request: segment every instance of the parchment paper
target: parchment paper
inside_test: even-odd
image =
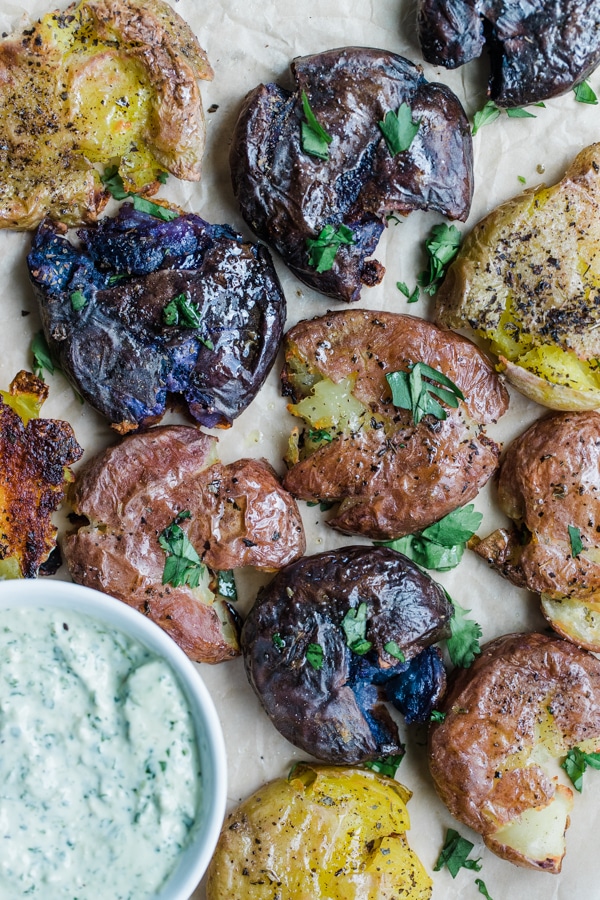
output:
[[[453,72],[423,64],[416,37],[414,0],[212,0],[180,0],[173,5],[193,27],[215,68],[215,81],[201,85],[205,108],[218,107],[207,115],[208,138],[202,183],[190,186],[171,177],[162,194],[213,223],[228,222],[251,238],[233,199],[227,162],[230,137],[243,95],[261,81],[289,83],[288,64],[293,57],[345,45],[373,46],[396,52],[424,65],[426,78],[451,85],[470,116],[485,103],[486,62],[478,62]],[[434,900],[466,900],[480,896],[473,879],[482,877],[493,900],[598,900],[600,896],[600,859],[595,848],[600,816],[600,773],[587,770],[582,796],[576,795],[563,871],[557,876],[522,870],[486,851],[479,836],[455,822],[435,795],[427,772],[424,729],[402,727],[408,750],[397,776],[414,794],[409,806],[412,824],[408,839],[431,874],[448,827],[455,827],[475,844],[474,854],[483,860],[480,874],[462,870],[454,881],[446,871],[434,874]],[[575,102],[572,92],[535,110],[535,119],[499,118],[474,137],[476,189],[470,220],[460,230],[469,230],[491,207],[522,190],[519,175],[530,185],[558,180],[575,153],[600,137],[599,108]],[[199,667],[218,709],[227,742],[230,808],[272,777],[286,775],[292,762],[305,756],[284,740],[267,719],[246,680],[241,660],[215,666]],[[509,585],[468,552],[457,569],[438,577],[451,594],[481,624],[485,641],[508,632],[546,628],[534,597]],[[40,326],[36,305],[24,273],[29,235],[0,232],[0,386],[5,388],[20,368],[31,368],[30,341]],[[413,212],[402,224],[389,224],[376,254],[388,270],[381,286],[364,290],[360,306],[430,316],[432,302],[426,298],[408,308],[395,283],[400,280],[412,287],[424,264],[423,241],[440,216]],[[219,432],[221,457],[226,463],[242,456],[265,457],[280,471],[292,420],[278,391],[279,364],[255,401],[226,433]],[[87,459],[116,438],[106,422],[77,400],[62,375],[48,376],[50,395],[41,415],[70,420]],[[288,302],[288,325],[341,306],[307,289],[275,259]],[[497,441],[508,442],[545,411],[512,391],[509,413],[487,432]],[[307,554],[363,541],[336,534],[324,524],[325,515],[301,503],[307,534]],[[21,4],[1,3],[0,31],[20,27],[24,11],[36,17],[50,8],[39,0],[26,0]],[[484,535],[505,521],[495,505],[493,485],[486,487],[475,502],[485,516],[479,534]],[[237,577],[242,613],[250,607],[265,576],[244,572]],[[591,85],[600,92],[600,72],[592,76]],[[197,900],[205,898],[202,885],[192,896]],[[56,577],[70,578],[63,568]]]

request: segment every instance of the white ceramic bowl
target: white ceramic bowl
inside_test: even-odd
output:
[[[224,816],[226,801],[226,775],[227,767],[223,734],[212,700],[195,666],[177,645],[161,628],[122,602],[95,590],[69,582],[44,578],[32,580],[13,580],[0,582],[0,610],[17,607],[40,608],[56,608],[74,611],[100,621],[140,642],[155,654],[166,660],[178,678],[192,715],[195,727],[202,774],[202,808],[190,843],[183,853],[176,868],[162,889],[152,900],[188,900],[205,872],[214,851]]]

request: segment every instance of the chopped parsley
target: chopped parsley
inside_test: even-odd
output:
[[[488,900],[492,900],[492,899],[483,880],[479,878],[475,879],[475,883],[477,886],[480,894],[481,894]]]
[[[497,119],[500,115],[501,111],[492,100],[485,103],[483,108],[475,113],[473,120],[472,136],[476,135],[479,129],[484,126],[489,124]]]
[[[414,424],[418,424],[425,415],[430,414],[441,420],[447,419],[446,409],[437,401],[441,400],[451,407],[455,408],[459,407],[459,401],[465,399],[463,393],[446,375],[421,362],[411,364],[408,372],[398,371],[385,375],[392,392],[392,403],[397,407],[412,411]]]
[[[404,554],[422,567],[439,571],[446,571],[457,566],[463,556],[467,541],[473,536],[482,521],[482,514],[475,511],[473,503],[452,512],[424,530],[383,544]]]
[[[50,356],[50,351],[45,337],[43,331],[39,331],[32,340],[31,345],[31,351],[33,355],[33,372],[40,379],[44,380],[43,375],[44,370],[48,371],[50,374],[54,374],[56,368]]]
[[[158,542],[166,554],[166,559],[162,579],[162,584],[170,584],[174,587],[185,585],[195,588],[199,585],[200,577],[204,570],[204,566],[186,534],[179,525],[183,520],[191,518],[191,514],[188,509],[178,514],[171,524],[166,527],[158,536]]]
[[[532,113],[522,107],[516,107],[512,108],[507,108],[506,113],[509,118],[536,118],[535,114]]]
[[[312,156],[325,160],[329,158],[329,145],[333,139],[322,126],[318,121],[310,105],[306,92],[302,91],[301,97],[305,120],[301,125],[301,134],[302,148],[304,152]]]
[[[125,190],[123,181],[116,164],[105,169],[103,174],[100,177],[103,184],[114,199],[120,201],[131,197],[133,205],[136,210],[144,212],[166,221],[170,221],[178,217],[179,213],[169,208],[153,202],[143,197],[136,193]],[[159,182],[161,179],[159,174]]]
[[[364,766],[371,770],[389,777],[394,778],[399,767],[404,757],[404,751],[400,754],[387,756],[383,758],[375,760],[369,760],[364,762]]]
[[[238,600],[237,590],[233,570],[221,570],[216,572],[217,584],[217,593],[221,596],[233,602]]]
[[[179,217],[178,212],[160,204],[155,203],[135,193],[128,194],[132,199],[134,209],[151,215],[164,221],[171,221]]]
[[[581,533],[579,528],[570,524],[568,527],[569,540],[570,538],[571,553],[574,558],[578,558],[583,549],[583,545],[581,537]]]
[[[163,323],[168,326],[180,326],[186,328],[195,329],[199,327],[201,323],[201,313],[197,304],[185,293],[180,293],[167,303],[163,309],[162,315]]]
[[[447,593],[445,594],[454,606],[454,614],[450,620],[451,637],[447,639],[447,646],[451,661],[456,666],[467,668],[472,664],[475,658],[481,651],[479,640],[482,635],[482,628],[475,620],[467,618],[468,610],[463,608],[449,597]]]
[[[471,870],[480,871],[482,865],[480,859],[468,859],[469,855],[474,848],[474,844],[461,836],[458,832],[450,828],[447,830],[445,842],[437,861],[434,867],[434,871],[440,871],[445,865],[454,879],[462,867]]]
[[[330,443],[333,439],[333,437],[329,431],[325,429],[310,429],[307,434],[308,439],[313,442],[325,442]]]
[[[324,653],[322,646],[317,643],[309,643],[306,652],[306,659],[310,666],[317,671],[323,669]]]
[[[408,303],[413,303],[418,301],[420,297],[420,293],[418,285],[411,292],[407,285],[403,282],[397,282],[396,286],[401,293],[406,297]]]
[[[400,648],[396,641],[392,640],[385,643],[383,648],[388,654],[397,659],[401,662],[405,662],[405,656],[403,652]]]
[[[338,248],[342,245],[350,245],[355,243],[354,234],[348,227],[342,224],[336,229],[331,223],[324,227],[316,238],[307,238],[306,243],[308,251],[308,261],[310,266],[316,269],[317,274],[332,269]]]
[[[346,637],[346,642],[351,651],[361,656],[367,653],[372,647],[372,643],[366,639],[367,617],[368,608],[367,603],[363,602],[356,608],[350,608],[345,615],[342,621],[341,625]]]
[[[75,311],[78,311],[85,307],[87,301],[85,295],[81,291],[77,290],[71,293],[70,297],[72,309]]]
[[[280,633],[277,632],[272,635],[272,642],[276,649],[280,650],[285,647],[285,642],[281,637]]]
[[[161,184],[165,185],[170,174],[166,171],[160,171],[157,175],[157,179]]]
[[[418,285],[429,295],[434,295],[444,277],[446,270],[458,253],[461,240],[461,233],[454,225],[448,226],[444,222],[432,227],[430,235],[425,242],[425,247],[428,257],[428,268],[418,276]]]
[[[597,105],[598,101],[596,94],[590,85],[586,80],[573,87],[576,102]]]
[[[420,120],[415,123],[412,119],[412,111],[408,103],[402,103],[397,112],[389,109],[386,113],[384,119],[378,123],[385,139],[386,144],[393,157],[409,148],[417,133],[420,125]]]
[[[430,721],[434,723],[440,723],[444,721],[446,717],[446,713],[436,710],[432,710],[430,717]]]
[[[576,790],[581,793],[583,785],[583,776],[588,766],[598,770],[600,769],[600,753],[586,753],[582,751],[577,747],[572,748],[574,749],[569,750],[562,765]]]

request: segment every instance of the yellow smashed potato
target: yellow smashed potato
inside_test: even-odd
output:
[[[295,768],[288,779],[274,780],[256,792],[229,815],[224,824],[216,851],[208,871],[207,900],[283,900],[287,898],[322,900],[427,900],[431,897],[431,880],[417,857],[407,844],[405,832],[410,826],[406,803],[411,795],[400,783],[371,771],[342,767],[301,764]]]
[[[212,71],[204,52],[186,23],[163,0],[82,0],[63,11],[48,13],[26,31],[0,40],[0,227],[24,229],[35,227],[47,213],[71,225],[95,219],[109,198],[99,178],[103,166],[118,164],[126,190],[154,193],[165,170],[187,180],[198,180],[205,139],[204,115],[197,80],[212,78]]]
[[[561,410],[593,409],[600,406],[600,143],[585,148],[572,163],[562,180],[549,188],[543,185],[525,192],[494,209],[468,234],[437,295],[437,319],[450,327],[470,327],[487,342],[512,383],[527,396],[548,407]]]

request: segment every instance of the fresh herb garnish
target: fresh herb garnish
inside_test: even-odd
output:
[[[475,883],[477,886],[480,894],[481,894],[488,900],[492,900],[492,899],[483,880],[479,878],[475,879]]]
[[[221,570],[216,572],[217,584],[217,593],[221,596],[233,602],[238,600],[237,590],[233,570]]]
[[[312,668],[318,671],[323,668],[324,652],[322,646],[317,643],[309,643],[306,652],[306,659]]]
[[[403,759],[405,754],[403,753],[396,755],[390,755],[381,759],[364,761],[364,766],[371,770],[389,777],[394,778],[399,767]]]
[[[434,723],[440,723],[444,721],[446,717],[446,713],[436,710],[432,710],[430,717],[430,721]]]
[[[574,749],[569,750],[564,761],[560,764],[565,770],[573,785],[578,792],[582,792],[583,782],[583,777],[588,765],[595,769],[600,770],[600,753],[586,753],[582,751],[577,747],[572,748]]]
[[[507,108],[506,113],[509,118],[536,118],[535,114],[532,113],[525,109],[521,107],[516,107],[514,108]]]
[[[480,871],[482,865],[480,859],[468,859],[469,855],[474,848],[474,844],[461,836],[458,832],[450,828],[447,830],[445,842],[437,861],[434,867],[434,871],[440,871],[445,865],[448,869],[454,879],[462,867],[471,870]]]
[[[356,608],[350,608],[345,615],[341,623],[342,628],[345,634],[347,646],[358,655],[364,655],[371,649],[372,643],[366,639],[367,616],[368,608],[367,603],[363,602]]]
[[[161,583],[177,587],[188,584],[192,589],[198,586],[204,566],[186,534],[180,526],[180,522],[191,517],[190,510],[185,510],[178,514],[171,524],[166,527],[158,536],[158,542],[167,555]]]
[[[325,512],[330,510],[336,505],[334,501],[329,501],[323,500],[321,501],[306,501],[308,507],[312,507],[319,506],[320,511]]]
[[[162,315],[163,323],[168,326],[180,326],[185,328],[194,329],[198,328],[201,323],[201,314],[199,306],[185,293],[180,293],[165,305]]]
[[[316,269],[317,274],[332,269],[338,248],[342,245],[350,245],[355,243],[354,234],[347,226],[341,224],[337,230],[331,223],[324,227],[316,238],[307,238],[306,243],[308,250],[308,259],[309,265]]]
[[[328,443],[332,441],[333,437],[329,431],[325,429],[310,429],[307,434],[308,439],[313,442],[326,442]]]
[[[333,139],[318,121],[310,105],[306,92],[302,91],[301,97],[305,120],[301,125],[301,132],[302,148],[304,152],[315,157],[326,160],[329,156],[329,151],[328,147]]]
[[[272,642],[275,647],[279,650],[283,649],[285,646],[285,642],[281,637],[280,633],[277,632],[272,635]]]
[[[578,558],[583,549],[583,545],[581,537],[581,533],[579,528],[569,524],[568,531],[571,548],[571,553],[574,558]]]
[[[399,408],[407,409],[412,412],[414,424],[419,424],[424,415],[430,414],[441,420],[446,420],[447,412],[437,399],[444,401],[449,406],[456,409],[459,405],[459,401],[465,399],[463,393],[446,375],[421,362],[411,365],[408,372],[398,371],[386,374],[386,379],[391,389],[392,395],[392,403]]]
[[[445,274],[447,268],[457,255],[461,240],[461,232],[453,225],[449,226],[444,223],[440,223],[432,228],[429,238],[425,242],[425,246],[428,256],[428,269],[422,272],[418,277],[418,285],[430,296],[436,292]]]
[[[412,292],[404,282],[397,282],[396,286],[400,291],[407,299],[407,303],[413,303],[418,301],[420,296],[420,292],[417,284]]]
[[[490,100],[485,104],[483,108],[475,113],[473,121],[472,136],[476,135],[479,129],[484,126],[489,124],[497,119],[500,115],[500,110],[493,101]]]
[[[157,180],[162,184],[165,185],[170,174],[166,171],[160,171],[157,176]]]
[[[87,301],[85,295],[80,291],[78,290],[71,293],[70,298],[73,311],[78,311],[82,309],[86,305]]]
[[[144,212],[166,221],[170,221],[178,217],[179,213],[161,205],[148,200],[136,193],[125,190],[123,180],[118,170],[118,166],[114,165],[104,170],[100,177],[103,184],[115,200],[123,200],[131,197],[133,205],[136,210]]]
[[[482,521],[482,514],[475,511],[473,503],[450,513],[437,522],[421,531],[390,542],[385,542],[384,546],[390,547],[407,556],[423,567],[439,571],[446,571],[457,566],[463,556],[467,541],[473,536]]]
[[[467,618],[467,614],[471,611],[463,608],[459,604],[452,600],[446,591],[446,595],[452,603],[454,608],[454,614],[450,620],[451,637],[447,639],[447,646],[451,661],[456,666],[467,668],[472,664],[475,658],[481,651],[479,640],[482,635],[482,628],[475,620]]]
[[[583,81],[573,87],[576,101],[579,102],[594,105],[598,103],[597,95],[587,81]]]
[[[405,655],[398,645],[396,641],[392,640],[385,643],[383,648],[388,654],[397,659],[401,662],[405,662]]]
[[[31,345],[31,351],[33,355],[33,370],[35,375],[43,381],[43,370],[47,370],[50,374],[54,374],[56,368],[53,363],[50,356],[50,351],[45,337],[43,331],[39,331],[32,340]]]
[[[521,182],[522,184],[526,184],[526,179],[524,176],[518,175],[517,177],[520,183]]]
[[[383,121],[379,121],[378,125],[384,136],[388,149],[393,157],[409,148],[418,131],[420,124],[420,120],[415,123],[412,119],[412,111],[408,103],[402,103],[396,113],[392,110],[387,110]]]

